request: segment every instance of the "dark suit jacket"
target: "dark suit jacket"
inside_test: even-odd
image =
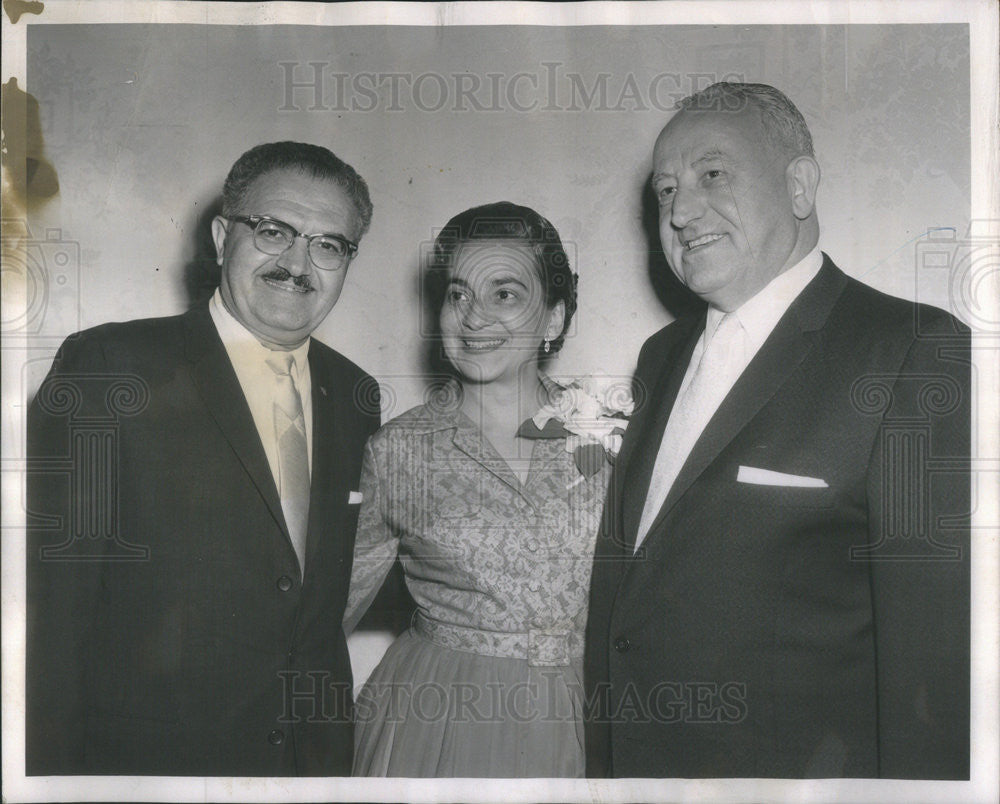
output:
[[[821,271],[788,310],[700,437],[635,558],[631,550],[666,421],[705,318],[679,319],[650,338],[641,351],[635,381],[639,403],[616,464],[594,564],[585,660],[588,775],[635,777],[852,777],[969,778],[969,535],[970,375],[968,330],[945,312],[886,296],[844,275],[826,256]],[[828,487],[810,488],[737,482],[741,466],[821,479]]]
[[[182,316],[100,326],[67,339],[29,411],[27,734],[28,774],[349,775],[353,751],[351,669],[341,622],[348,589],[358,505],[349,503],[349,492],[358,489],[363,444],[379,423],[377,385],[353,363],[313,339],[309,350],[313,419],[312,491],[304,580],[286,529],[275,483],[241,387],[205,305]]]

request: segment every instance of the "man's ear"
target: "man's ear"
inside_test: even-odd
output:
[[[820,168],[815,159],[809,156],[800,156],[790,162],[786,170],[786,180],[794,214],[797,219],[804,220],[814,213],[816,193],[820,179]]]
[[[546,330],[546,338],[549,340],[555,340],[562,332],[565,319],[565,304],[561,299],[549,310],[549,318]]]
[[[225,247],[225,243],[228,232],[228,220],[220,215],[218,215],[213,218],[211,225],[212,238],[214,243],[217,255],[217,264],[222,266]]]

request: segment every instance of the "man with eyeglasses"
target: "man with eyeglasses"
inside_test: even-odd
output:
[[[360,368],[310,336],[337,302],[359,240],[368,228],[373,209],[364,179],[324,147],[292,142],[259,145],[240,156],[225,181],[222,213],[211,222],[222,282],[210,301],[176,317],[103,325],[67,338],[30,409],[26,769],[29,774],[130,774],[231,776],[349,775],[353,749],[351,668],[341,621],[349,584],[363,446],[379,423],[378,386]]]

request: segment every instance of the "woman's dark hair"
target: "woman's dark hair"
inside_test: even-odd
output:
[[[428,270],[427,285],[432,295],[431,304],[435,317],[440,314],[453,265],[455,253],[460,245],[476,240],[509,240],[527,244],[535,255],[536,267],[544,288],[545,304],[550,311],[560,300],[564,303],[565,312],[562,330],[557,338],[550,341],[550,354],[556,353],[561,347],[577,306],[577,275],[572,271],[569,260],[558,233],[549,221],[531,208],[503,201],[475,207],[460,213],[449,221],[436,237]]]

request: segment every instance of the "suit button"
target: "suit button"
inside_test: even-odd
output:
[[[293,582],[291,578],[287,576],[283,575],[278,579],[277,584],[277,588],[282,591],[285,592],[289,591],[293,586]]]
[[[284,732],[275,728],[274,730],[270,731],[267,738],[269,743],[276,746],[280,745],[284,742],[285,736]]]
[[[630,646],[630,642],[627,638],[621,637],[615,641],[614,647],[616,651],[620,653],[625,653],[629,650]]]

